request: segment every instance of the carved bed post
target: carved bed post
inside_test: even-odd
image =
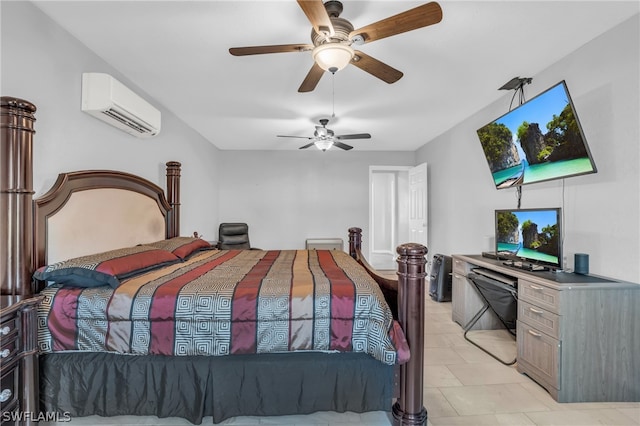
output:
[[[398,257],[398,284],[399,320],[409,344],[411,355],[410,359],[407,363],[400,366],[401,383],[400,396],[393,407],[394,426],[415,425],[426,425],[427,419],[427,413],[423,403],[424,336],[424,324],[425,270],[427,247],[414,243],[402,244],[397,249]]]
[[[356,255],[356,250],[360,250],[362,241],[362,228],[353,227],[348,229],[349,235],[349,253],[351,257],[356,258],[357,254]]]
[[[1,97],[0,126],[1,135],[0,158],[0,264],[2,269],[0,273],[1,295],[32,295],[31,281],[32,253],[32,231],[33,215],[32,211],[33,187],[33,165],[32,150],[36,107],[28,101],[11,97]]]
[[[167,191],[167,196],[171,209],[167,223],[167,238],[175,237],[180,235],[180,181],[181,163],[176,161],[170,161],[166,163]]]
[[[410,361],[400,366],[400,396],[392,408],[394,420],[394,426],[411,426],[426,425],[427,419],[427,413],[423,403],[424,343],[424,309],[426,265],[425,257],[428,251],[425,246],[414,243],[401,244],[397,249],[398,257],[398,280],[396,286],[394,281],[374,276],[372,269],[361,257],[362,229],[354,227],[349,229],[349,254],[361,263],[377,281],[383,291],[388,302],[396,298],[391,295],[397,291],[397,304],[398,320],[404,332],[410,348]]]

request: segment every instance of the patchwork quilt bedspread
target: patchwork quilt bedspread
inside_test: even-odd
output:
[[[184,261],[128,278],[115,289],[107,285],[90,288],[83,288],[55,285],[47,287],[42,293],[45,297],[38,310],[38,336],[40,349],[45,353],[67,351],[113,352],[140,355],[222,355],[301,351],[364,352],[387,364],[405,363],[409,356],[407,343],[378,286],[360,265],[343,251],[313,250],[209,250],[198,253]]]

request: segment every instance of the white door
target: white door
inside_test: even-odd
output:
[[[427,231],[428,227],[427,168],[427,163],[423,163],[409,170],[409,233],[410,241],[427,246],[428,235]]]
[[[401,166],[371,166],[369,178],[370,185],[369,198],[369,238],[362,243],[368,247],[367,256],[368,262],[375,268],[383,270],[388,269],[394,270],[398,267],[395,261],[397,255],[396,250],[397,245],[408,240],[408,233],[409,206],[408,197],[408,172],[411,167]]]

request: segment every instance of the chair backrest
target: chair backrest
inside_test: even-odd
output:
[[[251,249],[248,232],[248,225],[245,223],[222,223],[219,225],[218,248],[225,250],[232,249]]]

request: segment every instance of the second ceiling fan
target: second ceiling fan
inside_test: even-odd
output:
[[[301,149],[305,149],[315,145],[320,150],[325,151],[333,146],[346,150],[351,150],[353,146],[340,142],[343,140],[370,139],[371,137],[370,133],[365,133],[342,135],[335,135],[334,132],[326,127],[329,121],[328,119],[319,119],[321,126],[316,126],[313,137],[281,135],[277,135],[277,137],[298,138],[311,140],[311,142],[298,148]]]
[[[313,26],[311,33],[312,44],[297,44],[275,45],[230,48],[229,52],[235,56],[241,56],[261,54],[311,51],[315,62],[297,92],[309,92],[314,90],[325,71],[335,73],[350,63],[376,77],[390,84],[396,82],[403,76],[402,72],[352,47],[438,23],[442,20],[442,11],[438,3],[430,2],[355,30],[352,24],[347,20],[339,17],[343,9],[341,1],[330,0],[325,3],[320,0],[298,0],[298,3]]]

